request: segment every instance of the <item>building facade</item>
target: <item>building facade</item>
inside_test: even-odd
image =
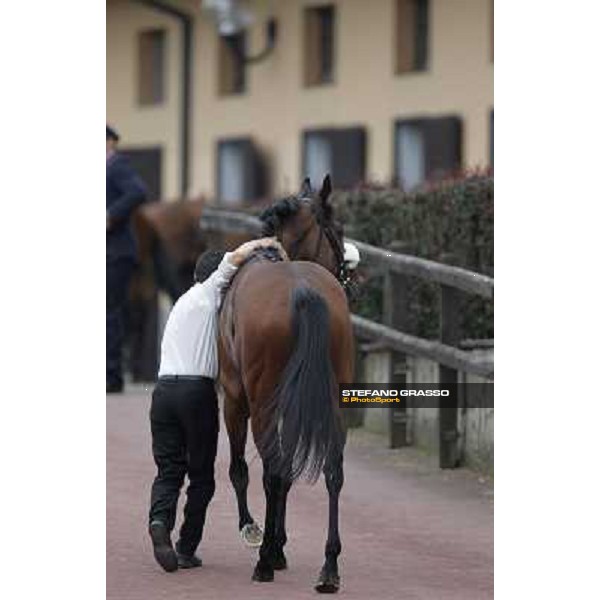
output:
[[[232,204],[296,190],[305,174],[317,178],[329,170],[337,186],[350,186],[362,180],[385,182],[396,180],[409,188],[450,169],[489,166],[493,159],[493,0],[251,0],[243,4],[253,14],[253,24],[227,39],[220,36],[214,19],[202,8],[200,0],[145,1],[107,0],[107,120],[122,133],[123,145],[139,165],[158,198],[169,199],[202,195],[217,203]],[[273,50],[259,62],[247,64],[239,57],[259,54],[265,44],[265,26],[270,17],[276,20],[277,34]]]

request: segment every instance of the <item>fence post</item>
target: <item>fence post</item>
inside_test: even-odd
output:
[[[401,331],[406,331],[408,324],[408,305],[407,280],[405,276],[387,271],[384,279],[383,316],[384,324]],[[397,405],[393,404],[389,410],[390,428],[390,448],[396,448],[408,445],[408,415],[406,401]],[[391,351],[389,383],[406,384],[406,354],[395,351]]]
[[[456,396],[452,400],[440,399],[439,410],[439,462],[440,468],[457,468],[459,460],[458,439],[458,402]],[[461,336],[460,309],[460,295],[457,289],[442,284],[441,290],[440,325],[440,341],[445,344],[456,346],[460,342]],[[458,374],[457,370],[439,364],[439,380],[441,384],[458,384]]]

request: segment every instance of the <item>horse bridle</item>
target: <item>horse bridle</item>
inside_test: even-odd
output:
[[[310,233],[314,227],[319,227],[319,235],[316,246],[315,251],[311,260],[315,263],[320,252],[324,235],[326,237],[334,254],[336,262],[336,277],[344,289],[347,290],[351,278],[344,260],[344,251],[342,246],[331,225],[325,223],[321,211],[316,214],[315,221],[290,245],[289,260],[296,260],[300,246]]]

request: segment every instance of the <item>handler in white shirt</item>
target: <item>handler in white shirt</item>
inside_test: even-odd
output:
[[[201,560],[194,554],[202,537],[206,510],[215,490],[214,471],[219,426],[218,407],[214,381],[218,373],[217,338],[218,314],[222,293],[242,263],[258,248],[274,247],[286,254],[275,238],[264,238],[245,243],[234,251],[226,254],[216,251],[205,252],[198,260],[194,275],[195,283],[173,306],[163,334],[158,382],[153,393],[150,413],[153,455],[158,471],[152,487],[149,521],[149,530],[157,562],[167,571],[201,566]],[[183,522],[176,547],[172,546],[170,535],[175,523],[177,502],[186,473],[189,481]]]

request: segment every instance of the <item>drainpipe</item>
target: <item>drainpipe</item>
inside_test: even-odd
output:
[[[193,20],[191,15],[161,0],[133,0],[136,2],[177,19],[181,25],[182,39],[181,88],[180,145],[181,166],[180,183],[180,194],[183,201],[187,196],[189,185],[190,161],[190,133],[192,126],[191,91],[193,36]]]

